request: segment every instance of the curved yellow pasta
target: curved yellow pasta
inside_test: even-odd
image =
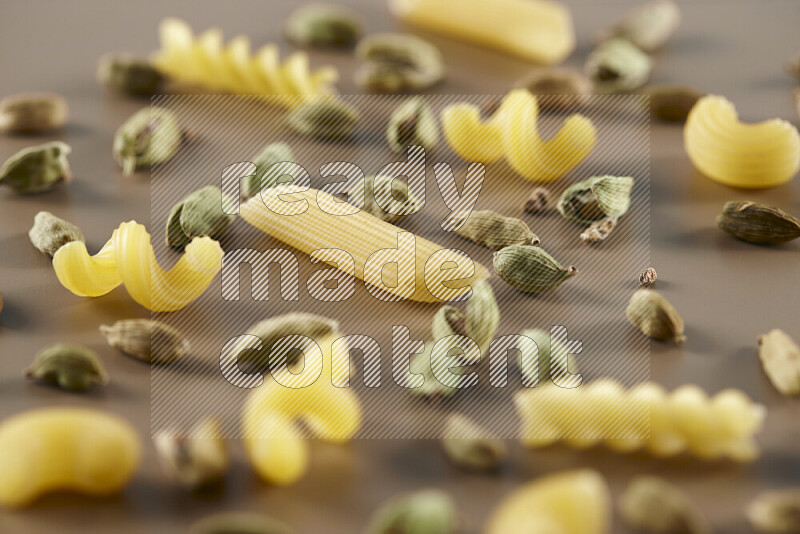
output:
[[[162,21],[160,28],[161,49],[155,54],[153,60],[156,67],[174,80],[203,87],[211,90],[237,94],[253,94],[287,96],[298,96],[326,94],[333,92],[332,85],[338,81],[338,71],[332,67],[324,67],[313,72],[309,71],[308,56],[303,52],[295,52],[281,64],[277,45],[267,45],[252,54],[248,37],[237,36],[224,46],[221,30],[213,28],[195,37],[190,26],[179,19],[167,18]]]
[[[538,103],[536,97],[524,89],[516,89],[509,93],[493,116],[486,121],[481,121],[479,108],[465,103],[451,105],[444,109],[441,116],[444,135],[452,149],[468,162],[491,163],[505,156],[511,167],[526,179],[538,181],[552,181],[563,176],[583,161],[596,145],[596,129],[589,119],[578,114],[569,117],[556,136],[546,142],[537,133]]]
[[[183,255],[173,268],[164,271],[158,264],[150,242],[150,236],[143,225],[132,221],[121,224],[113,233],[111,238],[96,255],[90,257],[84,242],[74,241],[59,248],[53,259],[53,265],[57,276],[62,285],[76,295],[96,297],[106,294],[123,283],[131,297],[142,306],[156,312],[175,311],[188,305],[203,293],[221,268],[221,262],[224,254],[218,242],[206,237],[197,237],[186,247]]]
[[[750,461],[758,457],[758,448],[751,437],[760,429],[765,413],[764,407],[754,403],[741,391],[729,389],[710,397],[696,385],[685,385],[669,393],[655,383],[645,383],[628,390],[614,380],[602,379],[585,386],[569,389],[548,385],[518,392],[514,400],[523,424],[523,443],[531,447],[542,447],[561,440],[573,448],[587,448],[602,442],[617,453],[644,449],[657,456],[668,457],[687,451],[701,459],[729,458],[738,461]]]
[[[689,113],[684,132],[684,145],[690,159],[698,170],[714,180],[733,187],[752,188],[764,188],[780,185],[792,179],[800,168],[800,135],[793,125],[781,119],[773,119],[753,124],[740,123],[734,105],[722,96],[708,95],[697,102]]]

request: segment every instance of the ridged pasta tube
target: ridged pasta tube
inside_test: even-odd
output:
[[[58,249],[53,259],[53,265],[57,276],[62,285],[76,295],[94,297],[105,295],[121,284],[125,285],[128,292],[135,301],[149,310],[158,312],[175,311],[188,305],[203,293],[220,270],[224,254],[218,242],[208,237],[196,237],[186,247],[183,256],[170,270],[164,270],[159,266],[150,242],[150,236],[143,225],[131,221],[122,224],[114,231],[111,238],[97,254],[90,256],[84,243],[79,241],[69,243]]]
[[[800,168],[800,135],[796,127],[784,120],[773,119],[753,124],[747,124],[740,122],[734,105],[722,96],[708,95],[699,100],[690,111],[684,130],[684,145],[690,159],[696,168],[711,179],[732,187],[753,188],[763,188],[777,186],[787,182],[795,176]]]
[[[338,71],[332,67],[323,67],[313,72],[309,70],[308,55],[303,52],[295,52],[281,64],[277,45],[267,45],[252,54],[249,39],[245,36],[237,36],[224,46],[222,32],[215,27],[196,37],[187,23],[176,18],[166,18],[160,25],[161,48],[154,56],[153,60],[156,67],[171,78],[179,82],[200,86],[209,90],[227,93],[288,96],[312,96],[334,92],[332,86],[338,79]]]
[[[703,459],[729,458],[736,461],[752,461],[760,453],[752,437],[760,429],[766,408],[753,402],[741,391],[729,389],[710,397],[696,385],[685,385],[669,393],[655,383],[644,383],[627,390],[615,380],[602,379],[585,386],[569,389],[549,385],[517,392],[514,401],[522,421],[522,442],[531,447],[540,447],[561,441],[572,447],[582,449],[601,443],[618,452],[629,452],[641,449],[660,457],[673,456],[685,451]]]
[[[465,103],[453,104],[444,109],[441,116],[444,135],[452,149],[466,161],[484,163],[491,163],[505,157],[512,168],[526,179],[537,181],[551,181],[562,177],[579,164],[589,155],[596,143],[596,130],[590,119],[578,114],[570,116],[556,136],[545,142],[536,131],[539,111],[537,98],[524,89],[516,89],[509,93],[493,116],[485,121],[481,120],[479,107]]]

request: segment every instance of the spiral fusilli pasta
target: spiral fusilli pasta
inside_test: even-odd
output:
[[[84,243],[80,241],[71,242],[58,249],[53,259],[53,265],[57,276],[62,285],[76,295],[95,297],[104,295],[123,283],[134,301],[150,310],[158,312],[175,311],[188,305],[203,293],[221,268],[222,259],[224,254],[218,242],[206,237],[196,237],[186,247],[183,255],[174,267],[165,271],[158,264],[150,242],[150,236],[143,225],[132,221],[121,224],[113,233],[111,238],[97,254],[90,256]]]
[[[596,143],[596,129],[589,119],[578,114],[570,116],[555,137],[545,142],[537,133],[537,124],[539,111],[537,98],[524,89],[515,89],[507,95],[499,108],[489,120],[481,121],[479,107],[464,103],[449,105],[442,113],[441,118],[444,135],[452,149],[468,162],[491,163],[505,157],[512,168],[526,179],[538,181],[552,181],[563,176],[579,164],[589,155]]]
[[[800,136],[796,127],[784,120],[773,119],[754,124],[747,124],[740,122],[734,105],[722,96],[709,95],[700,99],[690,111],[684,130],[684,142],[686,151],[695,167],[709,177],[728,186],[750,188],[762,188],[780,185],[787,182],[795,176],[800,168]]]
[[[581,387],[566,389],[551,385],[519,392],[515,395],[515,404],[523,422],[522,439],[527,446],[540,447],[561,441],[574,448],[586,448],[601,443],[618,452],[628,452],[643,449],[657,456],[668,457],[687,451],[702,459],[729,458],[738,461],[750,461],[758,457],[758,448],[751,437],[759,430],[765,414],[764,407],[754,403],[741,391],[729,389],[710,397],[696,385],[685,385],[669,393],[655,383],[645,383],[628,390],[614,380],[603,379]]]

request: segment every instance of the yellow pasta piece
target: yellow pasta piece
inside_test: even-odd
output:
[[[796,127],[784,120],[773,119],[753,124],[740,123],[735,106],[722,96],[708,95],[699,100],[690,111],[684,130],[684,145],[690,159],[698,170],[715,181],[734,187],[751,188],[763,188],[776,186],[787,182],[795,176],[800,168],[800,135]]]
[[[133,299],[147,309],[158,312],[174,311],[185,307],[202,294],[220,270],[224,254],[218,242],[206,237],[196,237],[186,247],[183,255],[174,267],[164,271],[158,264],[150,242],[150,236],[143,225],[131,221],[121,224],[113,233],[111,238],[96,255],[90,256],[83,241],[74,241],[59,248],[53,258],[53,265],[57,276],[62,285],[76,295],[95,297],[104,295],[123,283]]]
[[[262,198],[254,197],[241,206],[240,216],[250,224],[289,245],[316,258],[315,251],[322,249],[339,249],[351,255],[355,263],[350,267],[333,262],[324,257],[320,259],[379,288],[373,281],[383,281],[385,290],[393,300],[407,299],[425,302],[438,302],[455,299],[469,291],[470,284],[488,277],[486,268],[458,251],[443,247],[393,225],[345,203],[322,191],[291,186],[281,186],[263,190]],[[393,262],[400,258],[396,268],[382,269],[384,262],[374,260],[391,249],[397,249],[397,257],[386,259]],[[290,205],[290,211],[280,212]]]
[[[537,124],[539,111],[537,98],[524,89],[516,89],[509,93],[493,116],[485,121],[481,121],[479,109],[475,106],[463,103],[451,105],[443,110],[441,118],[444,135],[452,149],[464,159],[472,162],[491,163],[505,156],[511,167],[526,179],[538,181],[551,181],[562,177],[579,164],[589,155],[596,143],[596,130],[590,119],[578,114],[570,116],[555,137],[545,142],[537,133]]]
[[[221,30],[214,28],[194,37],[191,27],[183,21],[173,18],[167,18],[162,21],[160,28],[161,49],[154,55],[153,61],[157,68],[176,81],[199,86],[209,90],[227,93],[286,96],[310,96],[333,93],[332,85],[338,81],[338,71],[330,66],[321,68],[313,72],[309,71],[308,56],[303,52],[295,52],[281,64],[277,45],[267,45],[252,54],[248,37],[238,35],[225,46]]]
[[[703,459],[727,458],[744,462],[757,458],[759,452],[752,436],[760,429],[766,408],[753,402],[741,391],[730,389],[718,393],[711,398],[697,385],[685,385],[669,393],[655,383],[644,383],[627,390],[615,380],[604,379],[572,389],[561,388],[551,384],[518,392],[515,396],[515,404],[522,420],[523,443],[531,447],[539,447],[562,441],[574,448],[587,448],[601,443],[618,452],[628,452],[643,449],[659,457],[673,456],[685,451]]]
[[[408,23],[502,51],[529,60],[547,65],[562,62],[575,48],[575,36],[570,11],[563,4],[546,0],[424,0],[389,0],[389,5],[394,15]]]

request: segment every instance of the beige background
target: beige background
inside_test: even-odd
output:
[[[499,477],[464,475],[445,462],[435,441],[360,440],[345,448],[315,444],[311,473],[295,486],[278,490],[259,484],[235,445],[236,460],[224,491],[199,498],[165,487],[149,445],[140,472],[122,496],[100,501],[61,495],[45,498],[28,511],[0,511],[0,532],[181,532],[193,519],[217,510],[250,510],[271,514],[304,532],[349,533],[359,531],[377,504],[396,492],[432,485],[451,490],[464,516],[465,532],[478,532],[492,507],[510,488],[537,476],[564,468],[591,466],[606,474],[616,495],[636,473],[663,473],[687,490],[703,507],[721,532],[749,532],[740,515],[745,502],[760,489],[799,484],[797,445],[800,434],[797,403],[779,397],[762,374],[756,356],[756,336],[778,326],[798,338],[798,242],[773,249],[738,243],[715,229],[714,218],[727,199],[764,200],[796,213],[800,212],[797,182],[763,192],[736,191],[714,183],[693,170],[683,151],[681,128],[655,125],[651,131],[651,262],[662,278],[658,286],[685,316],[689,340],[683,348],[652,343],[651,371],[653,379],[670,387],[694,381],[712,392],[736,386],[769,408],[770,414],[759,440],[765,452],[761,460],[746,466],[680,460],[657,462],[640,455],[621,457],[601,450],[579,453],[560,448],[532,452],[513,447],[513,457]],[[71,160],[76,179],[69,187],[36,197],[20,197],[0,190],[0,288],[6,304],[0,316],[0,414],[4,417],[27,408],[65,404],[106,408],[135,422],[143,436],[149,434],[149,368],[106,349],[96,333],[97,325],[118,318],[147,315],[120,290],[94,301],[78,299],[59,286],[46,259],[30,246],[26,233],[37,210],[50,209],[82,227],[92,250],[100,246],[120,220],[144,219],[149,215],[150,183],[145,175],[122,179],[109,154],[114,128],[144,103],[105,94],[92,80],[97,57],[110,50],[149,52],[157,47],[156,23],[166,15],[181,16],[198,29],[219,25],[229,36],[244,32],[257,44],[277,40],[288,51],[278,29],[293,6],[279,2],[147,2],[116,4],[99,1],[1,3],[0,13],[0,94],[42,89],[60,92],[68,98],[73,118],[67,131],[57,137],[74,147]],[[782,71],[782,63],[797,50],[798,3],[790,1],[702,1],[683,3],[684,23],[668,48],[659,55],[653,81],[686,83],[732,98],[746,121],[779,116],[797,122],[790,99],[793,83]],[[113,382],[106,390],[81,397],[24,382],[19,375],[41,346],[61,340],[82,341],[100,351]],[[531,67],[524,63],[422,32],[442,49],[451,71],[447,82],[433,89],[436,94],[502,93]],[[621,14],[630,3],[576,1],[572,4],[580,47],[567,63],[579,66],[590,49],[592,33]],[[352,93],[352,61],[347,54],[314,52],[312,63],[337,65],[342,75],[341,92]],[[401,27],[389,17],[382,2],[356,2],[373,31]],[[35,141],[1,137],[1,159]],[[617,520],[613,532],[627,532]]]

